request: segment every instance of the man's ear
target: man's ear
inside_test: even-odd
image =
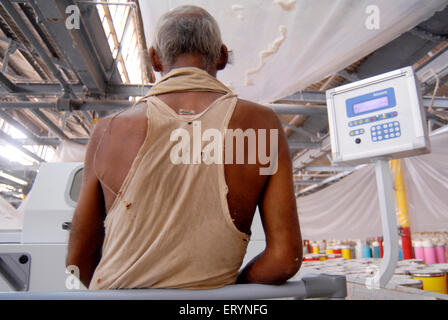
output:
[[[216,66],[216,69],[219,70],[223,70],[226,66],[228,62],[228,51],[227,47],[223,44],[221,47],[220,57]]]
[[[163,69],[160,57],[159,56],[156,52],[153,47],[150,47],[149,50],[150,60],[154,71],[158,72],[162,72],[163,70]]]

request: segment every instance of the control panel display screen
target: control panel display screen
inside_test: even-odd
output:
[[[396,105],[396,101],[394,89],[393,87],[389,87],[378,91],[368,93],[360,96],[352,97],[346,100],[346,111],[348,117],[357,117],[360,115],[379,111],[380,110],[395,107]]]
[[[383,109],[383,108],[388,106],[389,105],[389,101],[387,96],[382,97],[371,100],[359,103],[353,105],[353,112],[355,115],[364,113],[377,110],[378,109]]]

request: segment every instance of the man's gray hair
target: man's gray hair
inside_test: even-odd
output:
[[[177,57],[182,54],[200,54],[203,58],[203,62],[207,68],[217,63],[220,57],[222,42],[219,27],[215,19],[205,10],[200,7],[190,5],[180,6],[164,14],[159,20],[156,27],[153,43],[154,50],[158,53],[164,64],[173,65]]]

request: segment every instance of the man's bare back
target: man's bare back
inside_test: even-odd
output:
[[[142,102],[114,118],[110,125],[111,117],[106,118],[97,124],[97,132],[102,134],[106,131],[98,150],[95,163],[95,167],[99,177],[113,192],[109,191],[106,186],[102,188],[105,200],[105,209],[107,213],[112,204],[118,191],[129,171],[133,161],[144,141],[147,131],[146,104]],[[256,206],[262,198],[262,192],[269,176],[259,174],[260,164],[246,164],[225,164],[225,176],[229,191],[227,198],[230,212],[236,226],[242,232],[249,233]],[[229,125],[229,129],[271,129],[279,129],[277,118],[271,110],[251,102],[239,99]],[[222,94],[207,92],[189,92],[187,93],[173,93],[157,96],[177,113],[180,109],[193,111],[197,114],[204,110]],[[247,154],[247,144],[245,144],[245,154]],[[284,144],[280,150],[285,150]]]
[[[274,129],[278,130],[278,142],[277,171],[271,175],[260,175],[261,163],[250,164],[245,160],[243,164],[224,164],[225,178],[229,190],[227,197],[229,211],[237,229],[248,234],[257,204],[266,238],[266,249],[246,265],[239,275],[237,282],[242,283],[246,282],[280,284],[292,277],[300,268],[302,256],[302,246],[292,176],[292,166],[287,141],[280,121],[271,109],[243,100],[238,100],[228,128],[241,130]],[[145,138],[147,131],[146,105],[141,103],[116,116],[112,122],[110,117],[98,122],[91,136],[85,159],[83,182],[81,192],[73,218],[69,242],[66,264],[79,266],[81,282],[88,287],[96,268],[102,257],[102,247],[105,235],[104,220]],[[224,69],[228,61],[227,47],[221,42],[219,28],[215,20],[202,8],[191,6],[182,6],[167,13],[160,19],[164,22],[157,27],[157,45],[150,48],[149,53],[153,70],[164,75],[177,68],[193,67],[205,70],[211,77],[216,77],[217,72]],[[209,92],[174,92],[167,94],[161,94],[156,96],[177,113],[179,109],[192,110],[196,113],[201,113],[222,94]],[[248,143],[245,143],[245,156],[248,152]],[[268,142],[265,150],[270,150],[270,142]],[[169,37],[172,41],[164,43]],[[234,144],[233,156],[237,146]],[[169,188],[161,184],[160,188]]]

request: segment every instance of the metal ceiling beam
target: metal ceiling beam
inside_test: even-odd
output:
[[[108,71],[108,80],[111,79],[116,70],[122,56],[122,50],[124,46],[124,44],[129,35],[129,29],[131,25],[133,14],[134,7],[129,7],[128,10],[125,24],[122,36],[117,50],[117,54],[112,65]]]
[[[325,115],[326,113],[326,107],[318,106],[296,106],[293,104],[288,105],[274,104],[270,104],[276,106],[280,106],[279,111],[282,112],[284,111],[285,114],[290,114],[288,111],[288,107],[290,107],[291,112],[297,111],[298,112],[314,112],[318,114],[323,114],[325,109]],[[314,99],[315,102],[320,101],[321,105],[326,105],[326,96],[325,92],[318,92],[309,91],[301,93],[306,98]],[[435,97],[433,107],[448,108],[448,98],[444,97]],[[297,103],[303,102],[303,98],[295,98],[295,95],[292,95],[286,98],[280,100],[287,101]],[[423,96],[423,104],[426,108],[430,105],[431,99],[433,97],[427,96]],[[444,72],[448,74],[448,64],[447,62],[445,67]],[[448,59],[448,50],[446,59]]]
[[[114,100],[102,101],[98,100],[84,101],[72,100],[64,99],[60,99],[55,102],[44,102],[46,101],[38,102],[0,102],[0,107],[7,109],[21,108],[34,110],[43,109],[56,109],[60,111],[70,111],[77,110],[86,111],[90,110],[101,111],[112,111],[125,108],[131,107],[134,103],[128,100]]]
[[[17,88],[4,74],[3,72],[0,72],[0,86],[7,92],[13,92],[18,89]]]
[[[53,108],[61,111],[84,110],[90,110],[103,111],[120,109],[132,106],[134,102],[127,100],[81,100],[59,99],[55,102],[42,101],[38,102],[0,102],[0,106],[7,109],[14,108],[39,109],[40,108]],[[274,104],[273,111],[279,114],[310,114],[326,116],[326,107],[316,106],[310,106],[310,107],[290,105],[286,107],[281,107],[277,108]]]
[[[29,101],[19,102],[0,102],[0,106],[7,109],[22,108],[30,109],[51,108],[57,109],[61,111],[84,110],[91,110],[104,111],[124,108],[132,106],[134,102],[127,100],[81,100],[59,99],[55,102],[42,101],[40,102]],[[272,107],[273,111],[279,114],[302,114],[326,116],[327,114],[326,107],[322,106],[300,106],[290,105],[277,107],[279,106],[275,104],[269,104],[268,107]],[[133,95],[138,96],[141,94],[136,94],[136,90],[142,90],[136,86],[125,86],[121,89],[114,86],[114,92],[120,94],[132,96]],[[434,99],[433,108],[448,108],[448,98],[440,97],[435,97]],[[425,107],[429,107],[432,97],[425,96],[423,99],[423,103]],[[2,89],[6,89],[4,85]],[[2,83],[0,80],[0,87]],[[0,94],[2,93],[0,89]]]
[[[319,142],[312,142],[294,141],[288,141],[289,148],[292,149],[316,149],[321,147],[321,143]]]
[[[72,93],[69,85],[62,76],[61,72],[57,68],[52,61],[52,60],[46,53],[44,49],[40,44],[38,40],[33,36],[25,23],[10,1],[5,0],[1,2],[3,6],[19,28],[23,31],[28,40],[39,54],[39,55],[46,63],[54,75],[59,81],[62,87],[62,92],[66,94]],[[53,132],[62,139],[68,139],[64,132],[57,126],[43,113],[39,110],[32,110],[31,112]],[[16,86],[4,75],[0,79],[3,88],[9,93],[14,92],[17,90]],[[22,100],[28,100],[25,96]]]
[[[282,125],[296,132],[306,136],[310,138],[312,142],[318,140],[318,137],[299,126],[295,126],[288,123],[284,121],[281,121]]]
[[[6,37],[7,42],[14,41],[17,45],[18,49],[24,58],[30,65],[35,72],[44,80],[48,80],[50,79],[49,75],[50,73],[44,65],[40,61],[36,59],[37,54],[34,53],[32,48],[26,40],[22,32],[14,26],[9,25],[7,20],[6,22],[8,23],[0,25],[0,29],[2,30]],[[7,14],[0,5],[0,11],[2,15],[4,20],[10,18],[3,15]],[[6,40],[2,36],[2,41]],[[21,43],[23,40],[24,44]]]
[[[13,146],[25,154],[39,162],[44,162],[46,161],[35,154],[25,148],[19,143],[14,139],[2,131],[0,131],[0,139]]]
[[[77,3],[85,4],[98,5],[104,5],[109,6],[113,5],[122,6],[128,6],[134,8],[135,8],[135,4],[131,2],[129,3],[114,2],[100,1],[77,1]]]
[[[96,6],[89,4],[81,3],[80,1],[76,1],[76,3],[80,9],[81,19],[83,23],[81,24],[81,28],[79,31],[86,35],[86,37],[90,39],[90,43],[94,44],[93,50],[94,50],[98,59],[103,67],[105,71],[108,66],[112,65],[114,59],[103,27],[102,22],[99,16]],[[110,81],[116,84],[121,84],[122,82],[120,75],[117,73],[115,73]]]
[[[294,177],[299,178],[312,178],[329,177],[333,175],[333,173],[328,173],[330,172],[324,173],[320,172],[312,173],[307,171],[303,173],[301,172],[296,173],[298,174],[294,174]]]
[[[0,184],[3,184],[8,185],[14,187],[16,189],[23,188],[24,186],[14,181],[0,176]]]
[[[0,168],[0,177],[16,183],[22,186],[26,185],[19,182],[26,182],[26,184],[28,184],[32,181],[28,177],[18,176],[17,173],[12,172],[3,168]],[[15,181],[15,179],[21,180],[23,181],[17,182],[19,181]]]
[[[291,95],[281,99],[278,100],[281,101],[291,101],[301,103],[310,103],[326,105],[326,101],[325,92],[315,91],[299,91]]]
[[[55,58],[59,56],[49,40],[48,35],[39,24],[39,20],[36,16],[35,11],[28,5],[30,4],[18,3],[22,14],[27,17],[27,21],[38,35],[40,39],[48,50],[50,59],[58,66],[61,67],[61,71],[67,79],[74,80],[74,75],[70,72],[70,68],[64,63],[57,58]],[[38,54],[31,46],[30,50],[34,56],[38,56]],[[27,50],[22,44],[18,44],[24,49],[22,50]]]
[[[445,47],[436,53],[434,54],[432,51],[427,54],[431,56],[428,59],[417,67],[416,67],[415,71],[418,75],[419,74],[421,70],[430,64],[436,59],[437,59],[442,55],[448,50],[448,46]]]
[[[347,80],[351,82],[355,82],[359,80],[360,80],[358,76],[354,73],[349,73],[344,69],[337,73],[337,74],[341,76]]]
[[[32,109],[31,112],[41,121],[55,134],[62,139],[69,139],[61,129],[56,125],[41,111],[37,109]],[[6,87],[9,92],[14,85],[8,78],[4,77],[3,77],[0,83],[5,89]],[[35,103],[33,102],[27,101],[29,99],[25,97],[21,98],[26,101],[25,102],[11,102],[13,103],[24,104]],[[0,107],[3,107],[3,103],[1,101],[0,103]]]
[[[19,193],[17,192],[6,192],[2,191],[4,192],[0,192],[0,195],[7,201],[16,208],[19,207],[23,200]]]
[[[417,36],[422,39],[427,40],[438,43],[444,41],[448,41],[448,37],[446,35],[440,34],[435,34],[431,32],[429,32],[422,28],[417,26],[409,31],[411,34]]]
[[[442,52],[432,59],[418,70],[416,73],[418,77],[425,87],[425,93],[430,92],[432,88],[436,85],[438,79],[439,89],[448,79],[448,46]]]
[[[60,145],[62,141],[56,138],[42,138],[37,142],[33,141],[35,140],[27,139],[14,139],[16,142],[21,144],[22,145],[41,145],[56,146]],[[74,143],[81,144],[85,145],[88,144],[89,139],[87,138],[74,138],[76,139],[72,139],[66,140],[66,141]]]
[[[318,183],[312,185],[299,191],[295,194],[297,196],[296,197],[304,194],[313,190],[317,188],[333,182],[344,177],[353,172],[354,171],[345,171],[340,173],[329,178],[325,179]],[[355,168],[359,169],[365,166],[365,164],[361,165]]]
[[[117,35],[109,7],[109,6],[105,5],[103,6],[102,7],[104,12],[104,16],[105,22],[106,22],[109,29],[110,36],[114,44],[114,48],[118,48],[120,46],[120,42],[117,36]],[[128,83],[130,82],[129,77],[129,75],[125,67],[122,69],[126,82]],[[125,62],[122,55],[120,55],[119,59],[115,58],[114,64],[114,66],[116,61],[119,61],[124,67],[125,63]],[[113,77],[114,72],[113,74],[111,74]]]
[[[14,127],[26,135],[32,141],[36,143],[38,143],[40,139],[40,138],[30,131],[23,125],[6,112],[4,110],[0,109],[0,117],[10,125]]]
[[[28,169],[30,169],[29,171],[34,171],[30,168],[33,168],[38,169],[39,165],[40,164],[24,165],[15,161],[11,161],[4,156],[0,155],[0,169],[6,169],[12,171],[28,171]]]
[[[303,169],[307,171],[320,172],[333,172],[344,171],[355,170],[356,167],[344,166],[307,166]]]
[[[11,171],[33,172],[34,172],[39,169],[39,165],[32,165],[12,164],[8,164],[0,163],[0,170]]]
[[[36,51],[39,55],[39,57],[43,60],[54,76],[62,86],[62,91],[67,95],[71,93],[71,89],[69,84],[65,80],[62,75],[60,71],[55,65],[52,60],[47,54],[45,50],[29,28],[15,8],[10,0],[2,0],[1,3],[4,8],[14,22],[21,30],[26,38]]]
[[[430,38],[422,39],[420,32],[417,36],[413,30],[406,32],[377,50],[368,57],[360,66],[357,71],[358,76],[363,79],[385,72],[407,66],[412,65],[418,61],[438,45],[434,37]],[[431,33],[435,35],[446,35],[448,26],[448,7],[437,12],[428,19],[417,26],[419,30],[425,30],[428,34]],[[439,37],[438,41],[439,43],[443,40]]]
[[[155,82],[155,78],[150,60],[148,48],[144,32],[143,22],[142,15],[140,7],[139,0],[135,0],[136,9],[134,9],[135,15],[135,27],[137,34],[138,43],[141,56],[141,62],[142,68],[144,75],[143,83]]]
[[[89,40],[81,28],[81,24],[79,30],[76,29],[68,30],[65,24],[66,16],[65,9],[70,5],[74,5],[73,1],[38,0],[33,0],[29,2],[33,8],[39,20],[39,23],[43,24],[50,35],[54,44],[63,55],[73,72],[75,72],[80,80],[87,88],[91,92],[104,94],[106,89],[106,83],[105,75]]]
[[[285,104],[266,104],[266,106],[271,108],[272,110],[278,114],[292,114],[313,115],[327,115],[327,108],[324,106],[307,106],[303,105]]]
[[[293,160],[293,168],[294,170],[301,169],[305,167],[316,159],[317,159],[323,156],[331,151],[330,137],[328,135],[326,138],[322,140],[321,145],[320,147],[316,149],[308,150]]]
[[[313,185],[321,182],[323,180],[294,180],[294,185]]]
[[[432,108],[448,108],[448,98],[440,97],[435,97],[434,100]],[[427,97],[423,97],[423,103],[425,107],[428,107],[430,105],[432,97],[431,97],[425,96]]]
[[[69,137],[54,123],[40,110],[36,109],[32,109],[31,112],[41,121],[48,127],[50,131],[51,131],[60,138],[65,140],[69,140]]]
[[[37,83],[29,83],[17,82],[13,91],[9,91],[4,88],[0,88],[0,93],[1,95],[10,97],[21,96],[40,97],[45,96],[62,96],[61,86],[59,84]],[[128,84],[126,85],[115,84],[108,84],[106,88],[105,96],[111,96],[122,98],[144,96],[153,85]],[[86,94],[82,84],[71,84],[72,90],[76,95],[81,96]]]

